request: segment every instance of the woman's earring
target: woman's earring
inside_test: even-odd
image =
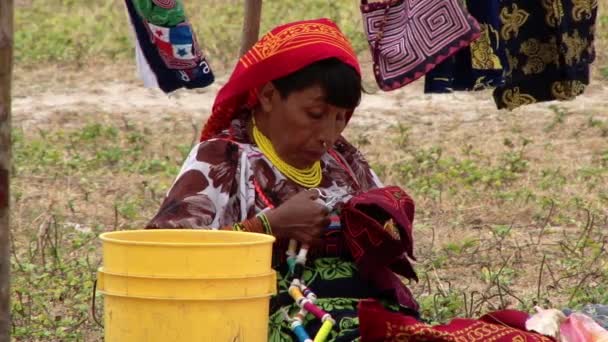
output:
[[[322,141],[322,146],[325,148],[327,148],[327,144],[326,141]]]

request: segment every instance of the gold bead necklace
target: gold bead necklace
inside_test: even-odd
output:
[[[285,162],[279,157],[270,140],[258,129],[254,119],[252,117],[253,127],[253,137],[256,144],[273,165],[285,176],[301,186],[308,188],[318,187],[322,179],[322,174],[320,161],[315,162],[311,167],[304,169],[299,169],[292,166]]]

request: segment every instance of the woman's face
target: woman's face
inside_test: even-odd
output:
[[[310,166],[320,159],[325,152],[334,144],[346,126],[346,116],[350,109],[336,107],[325,102],[325,95],[321,87],[313,86],[300,91],[293,92],[287,97],[283,99],[273,84],[269,83],[261,89],[259,97],[261,109],[256,116],[256,122],[259,128],[271,141],[279,156],[287,163],[298,168],[305,168]]]

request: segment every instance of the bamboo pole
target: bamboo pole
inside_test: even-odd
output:
[[[0,0],[0,342],[10,342],[10,290],[9,275],[10,271],[9,234],[9,176],[11,153],[11,112],[11,90],[13,35],[13,0]]]
[[[244,0],[245,10],[241,44],[240,52],[240,56],[242,56],[257,42],[259,34],[261,17],[262,4],[262,0]]]

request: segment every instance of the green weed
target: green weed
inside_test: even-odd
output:
[[[374,152],[369,160],[378,176],[406,189],[416,200],[415,240],[420,282],[410,286],[421,305],[421,316],[433,323],[443,323],[457,316],[477,317],[488,311],[507,307],[528,310],[536,304],[560,308],[608,301],[608,262],[605,258],[608,196],[608,150],[602,138],[608,137],[608,125],[598,113],[595,117],[556,105],[543,115],[547,126],[531,127],[522,122],[492,142],[478,141],[455,142],[449,132],[442,131],[447,140],[431,140],[413,124],[403,124],[380,134],[368,130],[351,139],[360,148]],[[153,216],[190,149],[190,141],[181,141],[174,136],[192,136],[192,126],[171,119],[163,120],[152,129],[142,122],[126,122],[113,113],[103,121],[94,114],[73,126],[41,125],[13,131],[12,199],[12,296],[13,334],[15,341],[99,341],[102,333],[88,314],[95,272],[100,263],[99,233],[110,230],[140,228]],[[16,12],[15,54],[17,67],[79,65],[90,63],[132,63],[133,47],[122,1],[31,0],[19,2]],[[232,68],[239,51],[243,1],[222,1],[186,1],[187,13],[215,69]],[[368,46],[363,34],[358,2],[339,0],[331,2],[318,0],[296,1],[264,0],[261,33],[282,22],[328,16],[338,22],[358,52],[368,55]],[[605,50],[608,28],[608,15],[598,19],[598,70],[608,80]],[[533,140],[552,147],[551,135],[570,140],[563,148],[584,151],[585,158],[575,159],[555,148],[539,147]],[[379,140],[388,144],[383,150],[373,150]],[[483,132],[467,132],[472,136],[489,137]],[[579,130],[573,135],[567,134],[572,127]],[[81,70],[95,75],[95,68]],[[601,0],[603,10],[608,2]],[[383,163],[373,156],[382,156]]]
[[[89,308],[97,263],[95,253],[97,246],[94,242],[96,238],[95,232],[78,232],[57,216],[47,216],[42,224],[37,236],[32,237],[29,244],[19,249],[26,253],[17,253],[12,259],[12,284],[13,298],[12,303],[13,337],[18,340],[65,340],[76,341],[85,339],[86,331],[95,329],[89,318]]]

